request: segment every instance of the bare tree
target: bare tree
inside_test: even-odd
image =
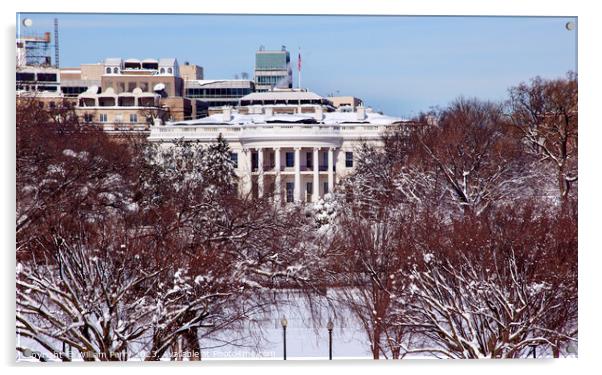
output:
[[[407,351],[411,353],[429,353],[436,356],[451,358],[515,358],[528,354],[532,345],[551,349],[553,355],[559,356],[562,344],[576,340],[576,227],[569,215],[549,213],[543,216],[528,206],[521,208],[504,208],[488,218],[472,219],[463,218],[452,223],[448,230],[436,234],[445,237],[436,247],[432,245],[423,250],[423,259],[417,262],[410,275],[411,283],[405,296],[411,302],[407,304],[405,318],[399,321],[400,325],[411,329],[424,338],[422,344]]]
[[[528,146],[528,150],[537,157],[543,167],[551,167],[560,198],[565,199],[571,192],[572,187],[576,185],[577,180],[578,112],[577,98],[578,94],[577,77],[575,73],[568,73],[565,79],[548,80],[538,77],[510,89],[510,98],[508,103],[511,121],[519,131],[520,136]]]

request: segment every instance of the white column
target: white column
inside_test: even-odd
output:
[[[281,198],[281,169],[280,148],[276,148],[274,149],[275,157],[275,168],[276,172],[275,179],[275,189],[274,194],[276,201],[280,202]]]
[[[263,197],[264,193],[264,184],[263,157],[264,157],[262,148],[258,148],[257,150],[258,154],[258,196],[259,198]]]
[[[242,179],[243,185],[242,194],[246,195],[250,194],[252,190],[252,159],[251,150],[245,148],[242,153],[243,155],[242,165],[244,165],[243,170],[244,175]]]
[[[294,184],[294,200],[297,202],[301,200],[301,186],[300,163],[300,149],[301,148],[297,147],[293,150],[295,151],[294,156],[294,165],[295,169]]]
[[[328,187],[329,193],[333,193],[332,192],[334,188],[334,173],[333,169],[334,163],[334,148],[330,147],[328,151]]]
[[[314,148],[313,151],[313,194],[312,201],[316,203],[319,199],[319,188],[320,190],[319,181],[319,148]]]

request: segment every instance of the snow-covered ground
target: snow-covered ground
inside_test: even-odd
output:
[[[372,360],[370,345],[360,324],[350,314],[340,310],[333,312],[318,298],[312,298],[314,314],[306,298],[295,292],[283,292],[278,295],[279,303],[249,322],[244,323],[244,327],[226,329],[216,334],[201,338],[202,360],[283,360],[283,329],[280,321],[285,317],[287,321],[287,360],[328,360],[328,331],[326,327],[329,318],[333,318],[333,360],[350,359],[361,359]],[[57,360],[48,356],[47,352],[36,343],[24,338],[17,337],[17,345],[29,348],[33,351],[43,353],[51,360]],[[129,361],[142,361],[146,355],[144,344],[139,344],[138,348],[129,353]],[[17,361],[38,361],[34,358],[17,354]],[[405,357],[414,359],[425,358],[434,358],[425,354],[415,354]],[[538,357],[549,357],[550,354],[538,353]],[[200,336],[205,334],[201,327]],[[165,361],[171,360],[166,356]],[[334,292],[330,289],[329,294]]]
[[[314,321],[311,310],[305,298],[294,293],[284,293],[278,297],[280,303],[248,323],[241,329],[234,328],[224,330],[215,335],[201,339],[202,355],[203,360],[229,360],[234,359],[257,360],[283,360],[283,330],[280,320],[287,318],[287,360],[300,359],[328,359],[328,332],[326,325],[329,318],[333,316],[324,305],[319,308],[320,319]],[[333,359],[356,359],[360,358],[371,359],[370,347],[359,324],[348,316],[342,318],[333,318]],[[17,344],[23,347],[31,348],[32,351],[43,353],[53,360],[44,349],[27,338],[17,337]],[[139,349],[130,354],[130,360],[142,360],[146,354],[142,344]],[[33,360],[19,353],[18,360]],[[337,311],[338,316],[342,315],[342,311]],[[199,334],[203,335],[202,327]]]

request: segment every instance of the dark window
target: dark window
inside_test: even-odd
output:
[[[255,170],[258,168],[258,153],[254,152],[252,152],[252,169]]]
[[[238,168],[238,154],[234,152],[231,152],[230,154],[230,158],[234,165],[234,168]]]
[[[37,76],[38,81],[47,82],[56,82],[57,80],[57,76],[56,74],[44,73],[38,73]]]
[[[324,182],[323,186],[324,194],[328,194],[329,193],[329,189],[328,182]]]
[[[306,155],[306,164],[308,168],[313,168],[313,153],[311,152],[307,152]]]
[[[352,168],[353,166],[353,152],[346,152],[345,155],[345,164],[347,168]]]
[[[34,73],[16,73],[16,80],[19,81],[33,81],[35,80],[35,76]]]
[[[292,152],[286,152],[286,167],[294,167],[294,153]]]
[[[290,202],[294,202],[294,183],[290,182],[287,182],[286,185],[286,201],[290,203]]]
[[[39,86],[37,87],[37,91],[43,92],[41,91],[56,92],[57,90],[57,86]]]
[[[313,193],[313,184],[312,182],[308,182],[306,185],[306,191],[308,195],[314,194]]]

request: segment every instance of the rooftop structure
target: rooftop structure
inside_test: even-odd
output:
[[[179,76],[179,66],[177,60],[174,58],[162,58],[158,59],[152,58],[139,59],[135,58],[129,58],[125,59],[119,58],[107,58],[104,62],[104,75],[156,75]]]
[[[179,68],[181,77],[186,81],[198,80],[202,80],[204,77],[204,71],[203,67],[193,64],[188,63],[190,62],[185,62],[184,65],[180,65]]]
[[[363,105],[363,101],[361,99],[351,96],[329,96],[328,98],[331,102],[335,108],[345,110],[355,111],[356,107]]]
[[[255,83],[257,91],[267,91],[276,88],[292,88],[292,70],[290,64],[290,54],[283,45],[281,50],[266,50],[262,48],[256,52],[255,67]]]
[[[51,62],[50,47],[51,41],[50,32],[46,32],[42,35],[23,35],[16,39],[16,63],[18,68],[28,66],[43,66],[48,67],[52,65]]]

